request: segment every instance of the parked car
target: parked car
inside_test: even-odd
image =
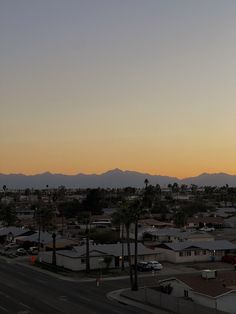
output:
[[[19,248],[16,250],[16,254],[22,256],[27,254],[27,251],[23,248]]]
[[[15,243],[11,243],[7,244],[4,248],[5,252],[6,251],[19,248],[19,247],[20,246]]]
[[[149,264],[147,263],[149,262],[138,262],[137,265],[137,270],[142,272],[145,271],[151,271],[151,268]]]
[[[215,231],[215,228],[213,227],[205,227],[198,229],[201,231],[210,232]]]
[[[29,254],[33,255],[37,255],[38,253],[38,247],[30,247],[28,251],[29,253]]]
[[[162,270],[163,268],[162,264],[161,264],[157,261],[149,261],[148,264],[150,266],[151,270],[156,270],[154,271],[158,270]]]
[[[226,255],[222,257],[222,262],[233,264],[236,264],[236,255],[231,255],[233,254],[229,255]]]

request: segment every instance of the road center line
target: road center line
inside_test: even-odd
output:
[[[26,308],[29,309],[31,309],[29,306],[21,302],[19,302],[19,305],[21,305]]]
[[[79,295],[78,298],[83,299],[83,300],[91,302],[91,299],[84,296]]]
[[[8,312],[8,311],[5,307],[1,306],[0,305],[0,309],[4,310],[2,311]]]

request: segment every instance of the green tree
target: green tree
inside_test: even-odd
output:
[[[145,187],[146,189],[149,183],[149,180],[146,178],[144,181]]]
[[[2,222],[4,226],[12,226],[16,223],[17,219],[16,212],[14,208],[9,206],[2,206],[0,209],[0,219]]]

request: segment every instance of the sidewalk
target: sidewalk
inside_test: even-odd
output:
[[[126,291],[131,290],[129,289],[121,289],[119,290],[113,291],[108,293],[107,296],[108,299],[114,301],[116,301],[122,304],[128,305],[139,308],[146,311],[147,312],[155,314],[169,314],[171,313],[162,309],[145,304],[141,302],[139,302],[132,300],[129,298],[122,295],[120,294],[123,293]],[[137,291],[136,293],[138,293]]]

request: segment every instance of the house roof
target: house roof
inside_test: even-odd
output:
[[[215,298],[227,293],[231,292],[236,290],[236,272],[234,271],[225,271],[223,272],[217,272],[217,277],[213,279],[205,279],[201,277],[201,275],[185,274],[187,275],[177,275],[173,278],[170,278],[161,282],[163,282],[176,279],[177,280],[182,282],[196,292],[202,294]]]
[[[166,248],[175,251],[179,251],[186,250],[192,248],[197,248],[207,250],[236,250],[236,245],[226,240],[216,240],[214,241],[199,241],[194,242],[192,241],[188,241],[172,243],[164,243],[162,246],[164,245]]]
[[[223,224],[224,220],[222,217],[211,217],[207,216],[209,217],[192,217],[187,219],[187,223],[189,224],[190,223],[198,224],[200,223],[211,224],[209,223],[214,224]]]
[[[106,244],[94,245],[90,245],[90,252],[94,254],[94,252],[98,252],[95,254],[100,255],[104,255],[104,254],[108,255],[117,256],[121,256],[122,254],[122,246],[121,242],[116,244]],[[84,245],[82,246],[75,246],[73,250],[69,251],[65,250],[58,252],[58,254],[65,255],[71,257],[83,257],[86,253],[86,246]],[[138,243],[138,254],[141,255],[147,255],[158,254],[158,250],[148,248],[143,245],[144,244]],[[131,249],[131,255],[134,255],[134,243],[131,243],[130,247]],[[124,248],[124,255],[127,256],[127,246],[125,243]]]
[[[192,231],[188,231],[177,228],[163,228],[161,229],[150,229],[145,233],[149,233],[153,235],[160,236],[173,236],[181,238],[185,238],[192,234]]]
[[[147,218],[149,219],[141,219],[137,222],[140,224],[148,226],[173,226],[173,224],[171,223],[159,221],[155,219],[151,218]]]
[[[78,241],[76,241],[68,239],[67,239],[60,238],[56,240],[56,247],[57,249],[61,248],[70,247],[77,245],[78,245]],[[52,250],[53,246],[53,242],[49,242],[51,243],[47,243],[46,246],[47,248],[51,248]]]
[[[5,236],[9,234],[10,233],[12,233],[14,237],[27,233],[29,230],[30,229],[25,229],[18,227],[11,226],[9,227],[5,227],[0,229],[0,236]]]
[[[82,258],[86,256],[86,248],[85,246],[81,246],[81,250],[77,251],[73,249],[74,250],[62,250],[57,252],[58,255],[60,255],[72,258]],[[92,256],[96,256],[107,255],[107,254],[98,250],[95,250],[93,249],[89,251],[90,258]]]
[[[52,234],[45,231],[46,232],[42,232],[41,230],[40,237],[40,242],[45,244],[53,242],[52,241]],[[39,238],[38,231],[37,232],[31,235],[27,236],[18,237],[18,240],[22,241],[37,242],[38,242],[38,236]],[[61,236],[59,235],[57,235],[56,240],[61,238]]]
[[[191,234],[188,236],[188,239],[197,239],[195,238],[199,239],[197,238],[203,239],[207,238],[207,239],[211,238],[209,239],[214,239],[214,236],[210,235],[209,233],[203,232],[195,232]]]

